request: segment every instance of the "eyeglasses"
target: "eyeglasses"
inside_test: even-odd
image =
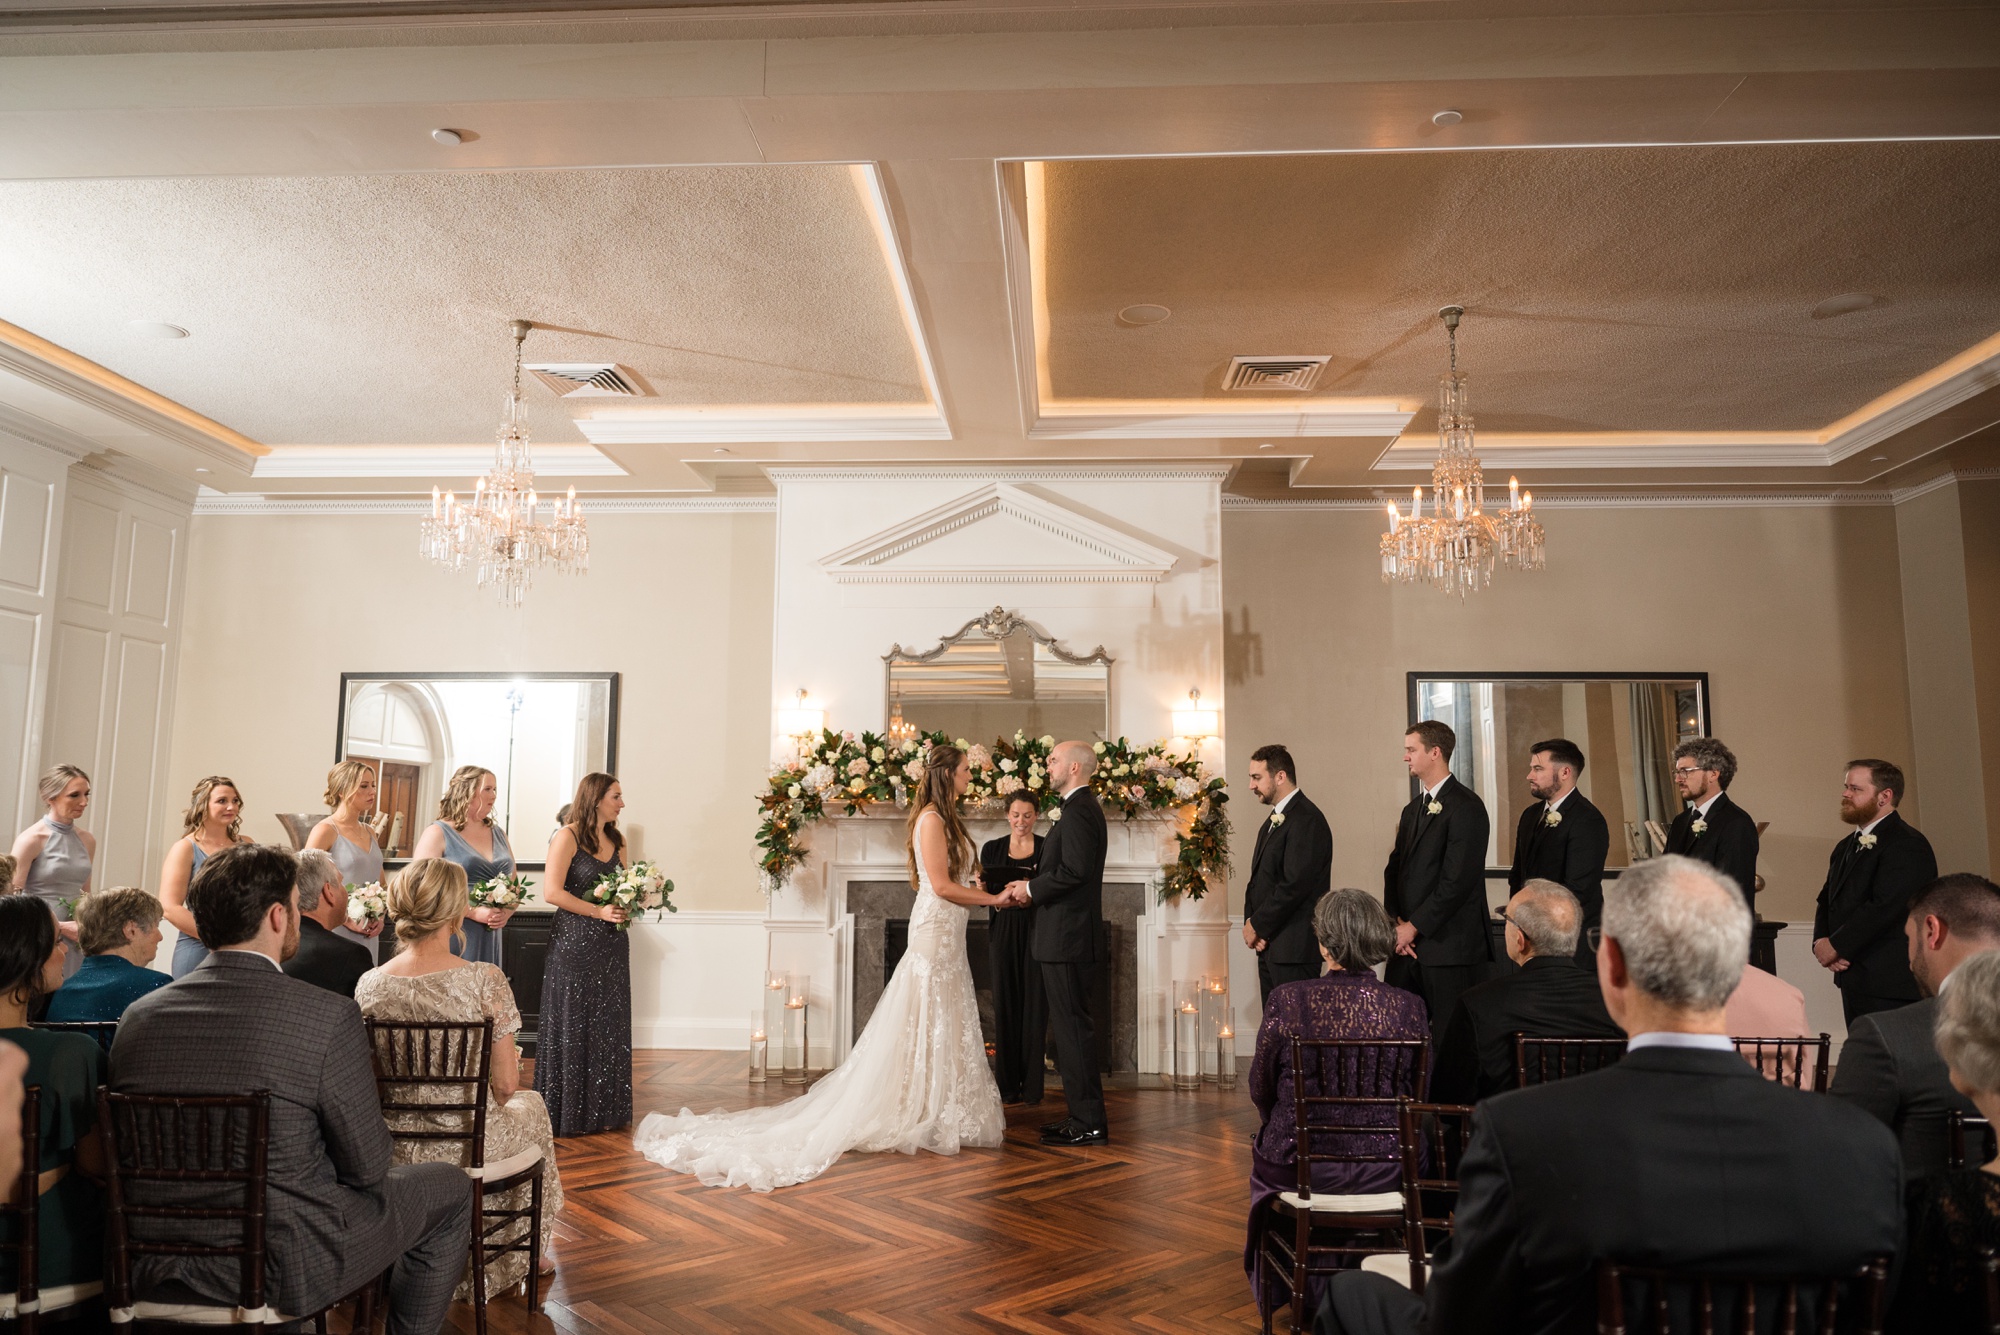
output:
[[[1601,927],[1591,927],[1586,929],[1585,936],[1592,953],[1600,951],[1603,937],[1603,931]]]
[[[1698,773],[1705,772],[1702,767],[1683,767],[1677,766],[1673,769],[1673,773],[1678,776],[1688,776]]]

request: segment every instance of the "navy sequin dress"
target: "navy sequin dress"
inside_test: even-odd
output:
[[[633,1120],[630,961],[630,938],[611,923],[559,909],[552,928],[538,1018],[534,1087],[546,1104],[556,1137],[585,1135],[629,1126]],[[568,867],[564,890],[580,898],[603,875],[617,867],[616,858],[601,861],[578,850]]]

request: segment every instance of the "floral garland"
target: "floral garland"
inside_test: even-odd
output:
[[[782,886],[805,859],[804,830],[838,810],[851,817],[884,802],[906,807],[909,787],[922,776],[925,755],[932,745],[954,744],[968,752],[973,774],[964,802],[973,808],[994,807],[1021,790],[1035,794],[1044,812],[1056,806],[1059,796],[1048,788],[1046,763],[1057,739],[1017,733],[990,746],[951,740],[939,731],[899,744],[872,733],[837,732],[828,729],[799,761],[777,768],[759,799],[762,816],[757,839],[767,890]],[[1093,744],[1099,760],[1091,785],[1105,808],[1131,820],[1144,813],[1172,811],[1187,816],[1187,827],[1177,834],[1178,858],[1162,867],[1161,898],[1202,899],[1212,878],[1228,870],[1227,789],[1223,778],[1204,775],[1198,755],[1173,755],[1163,741],[1141,748],[1122,738]]]

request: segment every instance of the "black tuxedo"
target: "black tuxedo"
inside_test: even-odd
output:
[[[1462,1167],[1454,1233],[1437,1249],[1435,1268],[1423,1298],[1381,1276],[1349,1271],[1330,1281],[1318,1328],[1322,1332],[1429,1331],[1436,1335],[1584,1335],[1597,1329],[1594,1266],[1605,1259],[1670,1268],[1727,1269],[1753,1273],[1837,1273],[1898,1249],[1902,1230],[1902,1186],[1895,1140],[1882,1126],[1838,1101],[1768,1081],[1733,1051],[1645,1048],[1596,1073],[1500,1095],[1482,1104]]]
[[[1927,838],[1893,811],[1874,826],[1874,847],[1861,848],[1858,829],[1839,842],[1831,853],[1828,876],[1818,897],[1813,934],[1815,939],[1826,938],[1850,967],[1834,974],[1849,1026],[1862,1014],[1899,1007],[1917,999],[1919,992],[1908,964],[1908,944],[1903,929],[1913,896],[1939,877],[1936,859]]]
[[[1332,835],[1323,813],[1301,792],[1295,790],[1284,804],[1281,822],[1275,812],[1260,826],[1252,856],[1243,914],[1266,945],[1258,958],[1260,989],[1265,1000],[1276,985],[1318,977],[1321,970],[1317,939],[1312,926],[1313,910],[1331,886]]]
[[[1871,1114],[1897,1134],[1901,1143],[1905,1176],[1912,1180],[1946,1169],[1949,1112],[1955,1109],[1969,1116],[1979,1115],[1974,1104],[1951,1086],[1947,1064],[1936,1049],[1933,1036],[1938,1004],[1934,996],[1895,1010],[1880,1011],[1859,1017],[1849,1030],[1829,1093]]]
[[[1518,826],[1509,881],[1510,895],[1531,879],[1546,879],[1562,885],[1576,897],[1583,912],[1576,957],[1583,963],[1593,958],[1587,940],[1587,929],[1599,925],[1602,911],[1602,878],[1611,843],[1607,820],[1580,790],[1572,789],[1555,810],[1560,819],[1554,826],[1547,823],[1547,803],[1537,802],[1523,810]]]
[[[1028,884],[1034,911],[1033,958],[1040,963],[1049,1024],[1057,1049],[1057,1063],[1071,1117],[1091,1129],[1105,1129],[1106,1119],[1089,1003],[1100,952],[1103,875],[1108,839],[1105,815],[1093,791],[1085,784],[1066,797],[1041,849],[1040,872]]]
[[[1754,915],[1755,874],[1759,848],[1759,837],[1755,820],[1724,793],[1717,796],[1705,817],[1706,829],[1698,835],[1691,830],[1696,814],[1693,806],[1686,806],[1669,827],[1665,853],[1688,856],[1710,864],[1734,879]]]
[[[1464,991],[1446,1024],[1438,1047],[1429,1090],[1433,1101],[1472,1104],[1515,1087],[1514,1033],[1538,1037],[1625,1037],[1606,1010],[1596,976],[1567,956],[1530,958],[1520,967]]]
[[[1414,962],[1406,955],[1391,955],[1385,980],[1425,997],[1434,1034],[1440,1033],[1461,993],[1482,980],[1491,957],[1484,873],[1490,825],[1486,806],[1473,790],[1448,775],[1436,793],[1437,814],[1421,792],[1405,807],[1385,873],[1384,904],[1393,919],[1410,922],[1417,930]]]
[[[352,998],[360,977],[376,965],[367,948],[338,936],[315,920],[301,915],[299,923],[300,937],[298,952],[281,966],[285,974],[342,996]]]

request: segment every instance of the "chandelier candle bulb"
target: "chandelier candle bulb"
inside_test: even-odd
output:
[[[1421,486],[1413,487],[1411,519],[1422,519],[1423,490]]]
[[[1516,510],[1520,509],[1520,489],[1517,477],[1509,477],[1509,510]]]
[[[1396,505],[1392,502],[1387,505],[1387,512],[1389,517],[1390,531],[1392,535],[1396,533],[1400,525],[1400,515]]]

